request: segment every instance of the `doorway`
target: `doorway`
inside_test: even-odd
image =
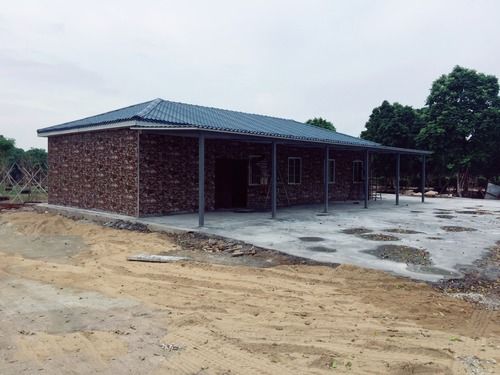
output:
[[[215,168],[215,209],[241,208],[245,208],[247,204],[247,190],[248,168],[248,160],[218,159],[217,158]]]

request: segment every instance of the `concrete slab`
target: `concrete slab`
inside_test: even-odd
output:
[[[460,276],[459,265],[469,265],[484,255],[489,247],[500,240],[500,201],[463,199],[429,198],[422,204],[419,197],[400,196],[400,206],[394,206],[394,196],[384,195],[382,201],[370,202],[369,209],[364,209],[361,203],[332,203],[330,214],[322,214],[322,205],[294,207],[278,209],[278,219],[272,220],[268,212],[210,212],[206,214],[206,227],[197,228],[197,214],[185,214],[138,219],[92,211],[87,213],[110,219],[130,220],[148,225],[152,230],[169,231],[197,231],[232,238],[270,249],[323,262],[344,263],[383,270],[417,279],[432,281],[451,276]],[[403,245],[428,250],[433,267],[420,267],[378,258],[363,251],[374,249],[383,244]],[[344,229],[363,227],[376,233],[393,235],[400,240],[390,242],[369,240],[356,235],[343,233]],[[473,231],[451,232],[444,230],[445,226],[456,226],[468,228]],[[387,232],[391,229],[416,231],[420,233],[401,233]]]

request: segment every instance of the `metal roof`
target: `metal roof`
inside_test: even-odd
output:
[[[303,141],[380,149],[392,149],[376,143],[292,120],[214,108],[175,102],[159,99],[134,105],[98,115],[37,130],[40,136],[48,136],[66,133],[107,129],[115,127],[121,123],[126,127],[156,129],[186,128],[247,135]],[[415,150],[408,150],[417,153],[426,153],[425,151]]]

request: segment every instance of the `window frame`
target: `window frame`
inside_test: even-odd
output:
[[[335,159],[329,157],[327,166],[328,170],[328,184],[335,184],[336,180],[335,173],[336,175],[336,163]],[[332,171],[330,168],[330,163],[333,163],[333,174]]]
[[[251,186],[259,186],[266,185],[263,181],[263,177],[265,177],[262,173],[260,176],[260,181],[257,183],[253,183],[252,180],[252,159],[260,159],[265,160],[265,156],[263,155],[249,155],[248,162],[248,185]]]
[[[302,182],[302,157],[288,157],[287,162],[287,175],[288,185],[300,185]],[[294,181],[290,181],[290,163],[293,159],[294,163]],[[297,178],[295,167],[295,161],[297,161],[297,159],[299,164],[298,171],[298,182],[296,182],[296,176]]]
[[[363,161],[358,159],[359,160],[353,160],[352,165],[352,182],[357,184],[359,183],[363,183],[364,181],[364,163]],[[355,171],[356,171],[354,166],[355,164],[359,164],[360,166],[360,179],[358,180],[355,179]]]

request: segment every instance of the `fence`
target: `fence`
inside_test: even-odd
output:
[[[8,200],[14,203],[37,202],[46,201],[48,192],[48,169],[46,164],[32,164],[28,162],[16,162],[6,165],[0,165],[0,200]]]

